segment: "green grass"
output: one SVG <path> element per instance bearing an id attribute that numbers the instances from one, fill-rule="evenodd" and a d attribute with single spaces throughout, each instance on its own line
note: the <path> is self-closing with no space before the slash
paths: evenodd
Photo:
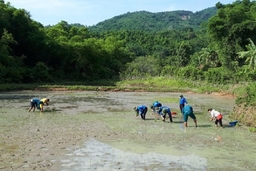
<path id="1" fill-rule="evenodd" d="M 61 82 L 57 84 L 53 83 L 49 83 L 17 84 L 0 84 L 0 91 L 21 90 L 49 90 L 53 89 L 72 90 L 96 91 L 136 91 L 159 92 L 184 92 L 205 93 L 220 92 L 233 94 L 235 86 L 231 85 L 210 84 L 205 82 L 199 81 L 195 81 L 178 79 L 167 77 L 153 77 L 149 78 L 136 80 L 124 80 L 120 81 L 116 80 L 102 80 L 83 82 Z"/>
<path id="2" fill-rule="evenodd" d="M 248 128 L 250 132 L 256 132 L 256 128 L 255 127 L 252 127 Z"/>

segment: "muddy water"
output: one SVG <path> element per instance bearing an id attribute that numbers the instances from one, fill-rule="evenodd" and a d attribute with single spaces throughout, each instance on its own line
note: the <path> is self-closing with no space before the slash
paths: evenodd
<path id="1" fill-rule="evenodd" d="M 179 93 L 120 92 L 47 92 L 22 91 L 16 92 L 1 93 L 0 98 L 1 105 L 0 110 L 0 160 L 3 164 L 0 170 L 107 170 L 252 170 L 256 169 L 255 158 L 256 149 L 255 145 L 256 135 L 241 127 L 228 127 L 228 113 L 234 108 L 234 98 L 225 96 L 194 94 L 184 94 L 189 104 L 193 106 L 198 120 L 198 128 L 194 129 L 192 119 L 188 121 L 189 127 L 184 130 L 178 107 Z M 133 106 L 143 104 L 149 107 L 154 100 L 158 100 L 178 113 L 173 123 L 156 120 L 149 111 L 146 117 L 146 121 L 134 117 Z M 37 111 L 28 113 L 29 101 L 33 97 L 47 97 L 51 99 L 50 105 L 45 107 L 44 114 Z M 208 108 L 215 108 L 223 113 L 225 128 L 217 128 L 209 120 Z"/>

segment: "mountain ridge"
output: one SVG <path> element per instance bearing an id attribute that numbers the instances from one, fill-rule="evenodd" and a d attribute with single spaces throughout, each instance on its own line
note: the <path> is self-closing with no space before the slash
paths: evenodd
<path id="1" fill-rule="evenodd" d="M 162 31 L 174 29 L 180 29 L 188 27 L 195 29 L 200 29 L 200 25 L 208 20 L 217 13 L 216 7 L 210 7 L 200 11 L 194 12 L 186 10 L 180 10 L 161 12 L 138 11 L 132 12 L 128 12 L 124 14 L 119 15 L 103 21 L 93 26 L 89 26 L 88 29 L 95 32 L 116 31 L 125 30 L 142 30 L 152 32 Z"/>

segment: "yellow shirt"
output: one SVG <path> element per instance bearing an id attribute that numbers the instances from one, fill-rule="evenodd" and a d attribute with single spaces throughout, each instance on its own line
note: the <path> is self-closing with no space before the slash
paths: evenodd
<path id="1" fill-rule="evenodd" d="M 46 103 L 48 102 L 47 99 L 48 98 L 44 98 L 40 100 L 41 102 Z"/>
<path id="2" fill-rule="evenodd" d="M 44 98 L 39 101 L 44 102 L 40 104 L 40 108 L 42 108 L 44 104 L 47 104 L 48 106 L 48 102 L 47 98 Z"/>

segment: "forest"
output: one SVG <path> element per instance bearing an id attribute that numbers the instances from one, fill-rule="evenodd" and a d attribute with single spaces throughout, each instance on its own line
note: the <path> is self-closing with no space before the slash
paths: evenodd
<path id="1" fill-rule="evenodd" d="M 81 81 L 107 79 L 112 80 L 120 80 L 141 79 L 151 77 L 165 76 L 190 80 L 203 81 L 214 84 L 236 84 L 244 81 L 249 85 L 245 91 L 245 96 L 238 97 L 237 104 L 244 104 L 252 106 L 256 104 L 255 87 L 253 83 L 256 79 L 256 49 L 255 45 L 256 37 L 256 2 L 248 0 L 237 0 L 231 4 L 223 4 L 219 2 L 213 7 L 195 13 L 187 11 L 181 11 L 154 13 L 142 11 L 117 16 L 91 27 L 87 27 L 79 24 L 71 24 L 65 21 L 61 21 L 54 26 L 43 26 L 40 22 L 32 20 L 29 12 L 24 9 L 18 9 L 1 0 L 0 2 L 0 83 L 38 83 L 68 81 Z"/>

